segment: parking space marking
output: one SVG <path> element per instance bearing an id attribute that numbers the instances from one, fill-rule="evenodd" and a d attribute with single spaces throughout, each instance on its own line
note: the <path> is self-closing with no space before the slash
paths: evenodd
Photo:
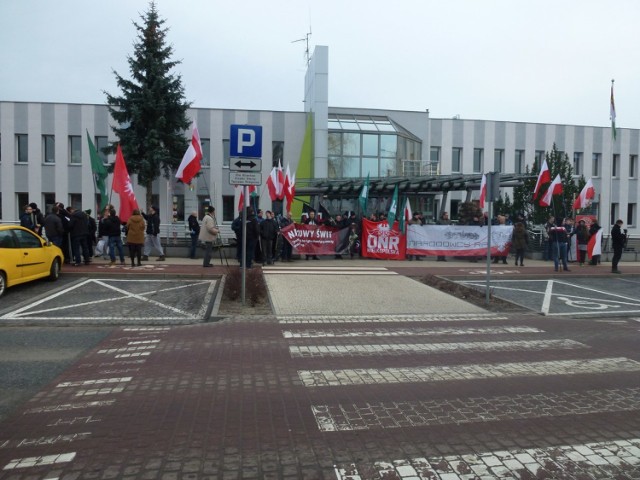
<path id="1" fill-rule="evenodd" d="M 372 369 L 299 370 L 298 375 L 303 385 L 307 387 L 325 387 L 351 385 L 383 384 L 472 380 L 495 378 L 534 377 L 560 375 L 596 374 L 616 372 L 640 372 L 640 362 L 623 357 L 610 358 L 526 362 L 496 363 L 394 368 Z"/>
<path id="2" fill-rule="evenodd" d="M 108 320 L 123 319 L 121 315 L 104 316 L 100 314 L 104 311 L 103 304 L 110 304 L 127 300 L 142 303 L 128 307 L 131 311 L 140 312 L 149 307 L 153 309 L 149 316 L 127 317 L 126 320 L 139 321 L 151 319 L 193 321 L 204 319 L 215 290 L 218 280 L 155 280 L 111 279 L 87 279 L 29 304 L 0 316 L 0 320 L 77 320 L 81 318 L 93 320 Z M 155 296 L 166 301 L 166 293 L 184 290 L 193 290 L 194 287 L 200 287 L 205 289 L 197 300 L 197 310 L 181 308 L 148 297 Z M 66 299 L 83 298 L 77 293 L 84 294 L 87 287 L 102 294 L 107 290 L 113 294 L 106 297 L 102 295 L 97 299 L 85 301 L 77 301 L 53 302 L 62 298 Z M 124 283 L 150 287 L 139 292 L 135 292 L 119 287 L 117 283 Z M 80 316 L 63 316 L 65 312 L 82 312 Z M 167 330 L 159 328 L 143 330 L 147 332 L 162 332 Z"/>
<path id="3" fill-rule="evenodd" d="M 523 351 L 537 351 L 553 349 L 573 349 L 588 348 L 585 344 L 569 339 L 561 339 L 557 340 L 527 340 L 509 341 L 441 343 L 407 344 L 380 344 L 358 345 L 319 345 L 289 346 L 291 358 L 330 357 L 392 355 L 460 353 L 467 352 Z"/>

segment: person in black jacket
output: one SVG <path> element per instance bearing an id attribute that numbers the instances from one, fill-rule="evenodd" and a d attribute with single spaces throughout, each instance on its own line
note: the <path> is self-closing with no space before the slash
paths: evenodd
<path id="1" fill-rule="evenodd" d="M 626 230 L 622 231 L 622 226 L 624 222 L 620 219 L 616 221 L 616 222 L 611 231 L 612 246 L 614 253 L 612 260 L 612 273 L 618 274 L 622 273 L 618 268 L 618 264 L 622 256 L 623 250 L 626 244 L 627 239 Z"/>
<path id="2" fill-rule="evenodd" d="M 159 211 L 156 206 L 152 206 L 148 214 L 142 213 L 143 216 L 147 222 L 146 233 L 144 248 L 142 260 L 147 261 L 153 247 L 155 249 L 159 252 L 159 257 L 155 260 L 160 261 L 165 261 L 165 256 L 159 239 L 160 227 L 160 222 Z"/>
<path id="3" fill-rule="evenodd" d="M 189 258 L 194 259 L 196 258 L 196 251 L 200 230 L 200 226 L 198 221 L 197 212 L 194 210 L 188 218 L 188 222 L 189 232 L 191 240 Z"/>
<path id="4" fill-rule="evenodd" d="M 267 265 L 273 264 L 273 248 L 278 232 L 278 226 L 274 219 L 271 211 L 266 211 L 266 218 L 259 224 L 260 230 L 260 235 L 262 243 L 262 250 L 264 255 L 264 259 Z"/>
<path id="5" fill-rule="evenodd" d="M 87 239 L 88 231 L 88 220 L 86 214 L 81 210 L 77 210 L 72 207 L 67 207 L 67 210 L 70 216 L 69 225 L 69 233 L 71 241 L 71 247 L 73 258 L 73 266 L 80 266 L 82 263 L 82 258 L 84 258 L 84 263 L 88 265 L 90 261 L 89 251 Z"/>
<path id="6" fill-rule="evenodd" d="M 62 244 L 64 233 L 64 229 L 62 223 L 58 214 L 58 207 L 54 205 L 51 208 L 51 212 L 44 218 L 43 225 L 47 239 L 56 246 L 60 247 Z"/>
<path id="7" fill-rule="evenodd" d="M 105 217 L 102 222 L 102 234 L 108 238 L 110 265 L 115 265 L 116 258 L 115 253 L 115 249 L 117 248 L 121 266 L 126 264 L 125 263 L 124 251 L 121 234 L 122 225 L 120 220 L 116 213 L 115 209 L 110 209 L 109 216 Z"/>

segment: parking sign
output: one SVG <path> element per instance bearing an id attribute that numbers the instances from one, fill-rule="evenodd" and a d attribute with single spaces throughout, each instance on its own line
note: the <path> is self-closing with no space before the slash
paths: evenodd
<path id="1" fill-rule="evenodd" d="M 262 127 L 253 125 L 231 125 L 230 138 L 230 157 L 255 158 L 262 158 Z"/>

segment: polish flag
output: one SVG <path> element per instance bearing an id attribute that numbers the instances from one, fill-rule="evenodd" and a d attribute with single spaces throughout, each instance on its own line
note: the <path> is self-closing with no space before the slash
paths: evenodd
<path id="1" fill-rule="evenodd" d="M 480 189 L 479 207 L 484 210 L 485 204 L 487 190 L 486 181 L 486 174 L 483 174 L 482 177 Z"/>
<path id="2" fill-rule="evenodd" d="M 195 120 L 192 125 L 192 138 L 189 146 L 183 157 L 175 177 L 179 179 L 186 184 L 190 184 L 192 179 L 194 178 L 201 169 L 201 161 L 203 157 L 202 148 L 198 131 Z"/>
<path id="3" fill-rule="evenodd" d="M 256 191 L 256 186 L 252 185 L 247 186 L 248 192 L 248 196 L 245 202 L 244 197 L 244 186 L 240 185 L 236 185 L 236 190 L 240 189 L 239 190 L 239 198 L 237 210 L 241 213 L 243 208 L 250 205 L 250 198 Z"/>
<path id="4" fill-rule="evenodd" d="M 277 172 L 276 167 L 273 167 L 267 179 L 266 184 L 268 188 L 269 195 L 272 202 L 278 200 L 278 185 Z"/>
<path id="5" fill-rule="evenodd" d="M 573 204 L 573 209 L 575 210 L 588 207 L 591 203 L 591 201 L 595 196 L 595 191 L 591 177 L 587 182 L 577 198 L 575 200 Z"/>
<path id="6" fill-rule="evenodd" d="M 278 162 L 277 175 L 276 192 L 278 200 L 283 200 L 285 195 L 284 187 L 285 183 L 285 178 L 280 160 Z"/>
<path id="7" fill-rule="evenodd" d="M 284 193 L 285 198 L 286 202 L 286 211 L 290 213 L 292 203 L 295 196 L 295 173 L 292 175 L 290 175 L 289 166 L 287 166 L 285 181 L 285 185 L 286 187 Z"/>
<path id="8" fill-rule="evenodd" d="M 541 186 L 551 181 L 551 175 L 545 158 L 543 162 L 534 190 L 533 194 L 533 198 L 536 199 L 539 192 Z"/>
<path id="9" fill-rule="evenodd" d="M 405 204 L 403 212 L 405 223 L 406 223 L 411 220 L 413 216 L 409 200 L 407 197 Z"/>
<path id="10" fill-rule="evenodd" d="M 588 258 L 591 259 L 595 255 L 601 255 L 602 251 L 601 247 L 602 241 L 603 230 L 599 229 L 596 234 L 591 236 L 588 242 L 587 247 Z"/>
<path id="11" fill-rule="evenodd" d="M 133 189 L 122 152 L 120 144 L 118 143 L 113 174 L 112 190 L 119 194 L 120 202 L 120 206 L 119 217 L 121 222 L 127 222 L 131 215 L 133 210 L 139 208 Z"/>
<path id="12" fill-rule="evenodd" d="M 563 191 L 562 180 L 559 173 L 548 188 L 543 198 L 539 202 L 540 206 L 548 207 L 551 203 L 553 195 L 560 195 Z"/>

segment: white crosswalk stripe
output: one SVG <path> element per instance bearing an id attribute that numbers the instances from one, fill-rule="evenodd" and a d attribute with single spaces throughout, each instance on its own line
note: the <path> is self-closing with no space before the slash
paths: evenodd
<path id="1" fill-rule="evenodd" d="M 462 313 L 460 314 L 414 314 L 392 315 L 278 315 L 278 322 L 282 324 L 332 324 L 355 323 L 393 323 L 416 322 L 452 322 L 475 321 L 507 320 L 507 317 L 491 313 Z"/>
<path id="2" fill-rule="evenodd" d="M 315 264 L 304 267 L 298 266 L 264 266 L 262 270 L 263 274 L 270 275 L 359 275 L 399 275 L 395 272 L 389 270 L 384 267 L 356 267 L 344 266 L 346 267 L 336 266 L 331 267 L 323 266 L 317 266 Z"/>
<path id="3" fill-rule="evenodd" d="M 394 329 L 382 328 L 361 330 L 350 329 L 314 330 L 283 331 L 284 338 L 330 338 L 353 337 L 382 337 L 405 336 L 433 336 L 456 335 L 478 335 L 501 334 L 534 333 L 542 333 L 543 331 L 539 329 L 531 327 L 506 326 L 504 327 L 482 327 L 450 328 L 446 327 L 426 329 L 427 328 L 414 328 Z"/>

